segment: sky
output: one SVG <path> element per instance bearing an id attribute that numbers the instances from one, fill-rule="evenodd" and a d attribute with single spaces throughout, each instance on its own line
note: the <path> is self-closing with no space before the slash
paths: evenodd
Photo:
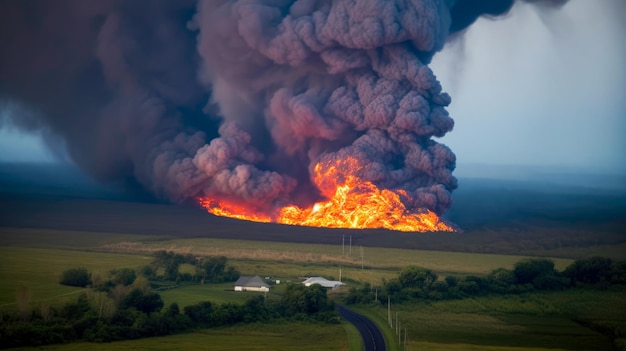
<path id="1" fill-rule="evenodd" d="M 623 13 L 616 13 L 608 1 L 573 0 L 557 11 L 539 13 L 531 6 L 518 4 L 506 18 L 497 20 L 480 19 L 472 26 L 461 40 L 457 40 L 436 56 L 431 67 L 453 99 L 448 111 L 455 120 L 455 129 L 442 139 L 457 155 L 458 169 L 467 164 L 535 165 L 622 173 L 626 171 L 626 48 Z"/>
<path id="2" fill-rule="evenodd" d="M 39 133 L 24 133 L 9 125 L 0 128 L 0 161 L 5 162 L 44 162 L 48 163 L 59 162 L 59 160 L 49 149 Z M 1 112 L 0 120 L 4 119 L 4 114 L 10 113 L 6 107 Z"/>
<path id="3" fill-rule="evenodd" d="M 448 44 L 444 50 L 436 55 L 431 66 L 444 88 L 453 98 L 448 110 L 455 121 L 454 130 L 440 140 L 450 147 L 457 156 L 457 172 L 468 164 L 505 165 L 532 165 L 581 169 L 589 171 L 626 173 L 626 63 L 626 41 L 621 37 L 626 30 L 620 15 L 608 4 L 621 0 L 601 1 L 573 0 L 557 11 L 539 12 L 531 6 L 518 4 L 505 18 L 496 20 L 480 19 L 461 37 Z M 51 162 L 56 160 L 39 135 L 22 133 L 6 125 L 0 131 L 0 162 Z"/>

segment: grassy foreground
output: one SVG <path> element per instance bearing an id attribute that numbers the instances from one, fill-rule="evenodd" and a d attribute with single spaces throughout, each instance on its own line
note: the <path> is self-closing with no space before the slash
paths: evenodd
<path id="1" fill-rule="evenodd" d="M 127 350 L 139 351 L 144 350 L 217 350 L 215 351 L 242 350 L 258 351 L 265 350 L 304 350 L 333 350 L 342 351 L 353 350 L 348 343 L 343 325 L 314 325 L 303 323 L 287 323 L 289 324 L 240 325 L 227 328 L 209 329 L 182 334 L 100 344 L 96 343 L 77 343 L 31 348 L 20 348 L 20 350 L 73 351 L 89 349 L 90 351 Z"/>
<path id="2" fill-rule="evenodd" d="M 510 268 L 523 257 L 517 256 L 376 248 L 364 248 L 363 268 L 359 248 L 353 245 L 352 254 L 340 245 L 317 245 L 214 239 L 181 239 L 82 232 L 13 229 L 0 231 L 0 310 L 14 308 L 17 288 L 26 287 L 32 294 L 31 305 L 54 304 L 73 299 L 82 289 L 58 285 L 58 277 L 67 268 L 83 266 L 95 273 L 105 273 L 114 268 L 138 268 L 151 262 L 150 252 L 163 249 L 200 255 L 224 255 L 243 275 L 255 274 L 295 281 L 300 276 L 320 275 L 337 279 L 340 270 L 349 283 L 376 283 L 396 275 L 405 265 L 417 265 L 431 269 L 440 274 L 483 274 L 500 267 Z M 491 351 L 592 350 L 612 349 L 610 339 L 579 321 L 590 321 L 596 325 L 616 326 L 625 331 L 626 296 L 623 291 L 572 290 L 563 292 L 488 297 L 392 306 L 408 335 L 408 350 L 487 350 Z M 248 325 L 197 331 L 192 333 L 104 344 L 77 343 L 36 348 L 43 350 L 166 350 L 229 350 L 234 349 L 261 350 L 359 350 L 358 332 L 348 325 L 325 326 L 300 323 Z M 230 291 L 230 284 L 212 285 L 186 285 L 179 288 L 160 292 L 166 304 L 176 302 L 183 306 L 206 300 L 217 302 L 243 302 L 249 295 Z M 363 306 L 363 310 L 384 325 L 387 317 L 386 307 Z M 564 269 L 572 260 L 555 259 L 556 269 Z M 395 340 L 393 331 L 387 330 L 389 338 Z"/>
<path id="3" fill-rule="evenodd" d="M 621 289 L 612 291 L 580 290 L 500 296 L 492 296 L 414 304 L 392 304 L 392 316 L 400 321 L 401 329 L 405 329 L 408 334 L 408 349 L 413 350 L 558 350 L 612 350 L 613 345 L 609 337 L 585 325 L 581 325 L 580 321 L 587 321 L 598 326 L 609 326 L 617 330 L 626 331 L 626 318 L 622 315 L 626 308 L 625 292 Z M 360 306 L 359 311 L 366 311 L 379 320 L 387 321 L 387 306 L 368 306 Z"/>
<path id="4" fill-rule="evenodd" d="M 92 272 L 103 274 L 115 268 L 129 267 L 133 268 L 140 267 L 149 263 L 152 258 L 141 255 L 103 253 L 61 249 L 13 247 L 0 247 L 0 255 L 2 264 L 0 266 L 0 308 L 14 305 L 16 300 L 16 292 L 18 288 L 24 287 L 30 290 L 32 304 L 44 303 L 51 304 L 76 298 L 72 296 L 84 289 L 60 285 L 59 278 L 62 272 L 69 268 L 81 266 L 85 267 Z"/>

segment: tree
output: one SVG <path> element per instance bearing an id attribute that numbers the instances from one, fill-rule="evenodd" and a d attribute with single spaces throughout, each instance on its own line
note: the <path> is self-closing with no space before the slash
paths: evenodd
<path id="1" fill-rule="evenodd" d="M 420 267 L 413 266 L 409 266 L 401 272 L 398 278 L 403 290 L 408 289 L 412 289 L 414 292 L 409 295 L 417 295 L 421 297 L 426 297 L 430 291 L 431 287 L 438 277 L 432 270 Z"/>
<path id="2" fill-rule="evenodd" d="M 127 286 L 131 285 L 135 280 L 136 279 L 136 275 L 134 270 L 130 268 L 122 268 L 118 269 L 115 269 L 111 271 L 112 278 L 113 282 Z"/>
<path id="3" fill-rule="evenodd" d="M 574 284 L 578 283 L 587 284 L 597 284 L 603 282 L 606 284 L 610 278 L 613 263 L 610 258 L 598 257 L 593 257 L 585 259 L 577 260 L 566 268 L 563 273 L 567 277 L 569 277 Z"/>
<path id="4" fill-rule="evenodd" d="M 194 305 L 184 307 L 184 314 L 189 317 L 189 318 L 193 323 L 204 324 L 208 324 L 210 321 L 210 317 L 214 311 L 212 303 L 208 301 L 204 301 Z"/>
<path id="5" fill-rule="evenodd" d="M 186 263 L 193 265 L 197 264 L 196 258 L 191 254 L 184 255 L 175 253 L 171 251 L 159 250 L 154 253 L 153 255 L 155 259 L 152 264 L 154 268 L 162 267 L 164 270 L 164 278 L 167 280 L 174 281 L 179 278 L 179 265 Z M 146 275 L 145 273 L 153 273 L 148 271 L 144 268 L 144 275 Z"/>
<path id="6" fill-rule="evenodd" d="M 140 274 L 146 278 L 151 279 L 155 278 L 156 276 L 156 271 L 152 266 L 148 265 L 143 267 L 142 267 L 140 271 Z"/>
<path id="7" fill-rule="evenodd" d="M 307 287 L 300 284 L 293 284 L 288 286 L 281 299 L 281 304 L 285 315 L 290 316 L 301 313 L 310 315 L 327 309 L 327 298 L 326 289 L 317 284 Z"/>
<path id="8" fill-rule="evenodd" d="M 609 280 L 611 284 L 626 284 L 626 261 L 621 261 L 619 262 L 615 262 L 612 266 L 612 268 L 610 273 Z"/>
<path id="9" fill-rule="evenodd" d="M 552 274 L 554 270 L 554 264 L 551 260 L 545 259 L 526 259 L 528 260 L 523 260 L 515 264 L 513 272 L 515 276 L 516 282 L 518 284 L 532 284 L 533 280 L 542 275 Z"/>
<path id="10" fill-rule="evenodd" d="M 137 289 L 132 289 L 124 299 L 122 304 L 123 308 L 130 308 L 132 307 L 144 313 L 149 314 L 153 312 L 161 310 L 164 304 L 159 294 L 151 292 L 144 294 L 143 290 Z"/>
<path id="11" fill-rule="evenodd" d="M 257 295 L 257 296 L 249 298 L 242 307 L 243 313 L 243 320 L 246 322 L 253 322 L 257 321 L 261 322 L 269 320 L 271 316 L 269 310 L 265 304 L 265 299 L 262 295 Z"/>
<path id="12" fill-rule="evenodd" d="M 82 267 L 76 268 L 71 268 L 63 272 L 60 279 L 60 284 L 64 285 L 80 287 L 85 287 L 91 283 L 91 274 L 86 268 Z"/>
<path id="13" fill-rule="evenodd" d="M 513 271 L 503 268 L 499 268 L 494 270 L 488 275 L 487 280 L 488 289 L 493 292 L 500 293 L 505 293 L 510 291 L 512 287 L 516 282 L 516 277 Z"/>
<path id="14" fill-rule="evenodd" d="M 224 271 L 226 266 L 227 258 L 223 256 L 217 257 L 209 257 L 202 260 L 197 267 L 198 274 L 207 282 L 218 282 L 222 275 Z"/>
<path id="15" fill-rule="evenodd" d="M 513 271 L 517 284 L 524 285 L 529 284 L 536 289 L 545 290 L 551 290 L 560 289 L 569 283 L 567 279 L 561 276 L 559 272 L 554 269 L 554 262 L 547 259 L 528 259 L 516 263 Z"/>
<path id="16" fill-rule="evenodd" d="M 208 257 L 196 262 L 196 279 L 215 283 L 227 281 L 235 281 L 239 276 L 239 272 L 233 267 L 227 267 L 227 258 L 224 256 L 215 256 L 211 257 Z"/>

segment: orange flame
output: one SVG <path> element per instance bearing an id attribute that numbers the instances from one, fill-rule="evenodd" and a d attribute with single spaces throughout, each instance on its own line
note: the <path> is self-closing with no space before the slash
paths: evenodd
<path id="1" fill-rule="evenodd" d="M 282 207 L 275 217 L 256 212 L 234 203 L 207 197 L 198 198 L 199 203 L 214 215 L 222 216 L 258 222 L 273 222 L 292 225 L 339 228 L 384 228 L 394 230 L 412 232 L 441 231 L 456 231 L 452 227 L 445 223 L 432 211 L 425 209 L 420 213 L 410 213 L 400 199 L 399 193 L 406 195 L 401 189 L 397 193 L 386 189 L 380 189 L 371 182 L 361 180 L 353 175 L 360 165 L 356 159 L 351 158 L 341 161 L 341 167 L 351 169 L 352 174 L 344 175 L 338 170 L 337 165 L 323 165 L 319 162 L 314 169 L 314 176 L 313 181 L 329 200 L 318 202 L 307 208 L 303 208 L 293 205 Z"/>

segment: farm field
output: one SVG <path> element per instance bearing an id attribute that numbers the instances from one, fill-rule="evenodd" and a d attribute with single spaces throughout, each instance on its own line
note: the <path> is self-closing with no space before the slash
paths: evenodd
<path id="1" fill-rule="evenodd" d="M 337 237 L 337 245 L 299 243 L 207 238 L 178 238 L 166 235 L 137 235 L 83 231 L 30 228 L 0 228 L 0 246 L 43 247 L 62 248 L 137 254 L 149 254 L 158 250 L 169 250 L 184 254 L 191 253 L 202 256 L 222 256 L 242 261 L 269 261 L 284 264 L 294 263 L 313 264 L 328 266 L 352 266 L 360 268 L 362 262 L 366 267 L 390 270 L 399 270 L 408 265 L 417 265 L 442 273 L 449 272 L 471 274 L 482 274 L 501 267 L 510 268 L 518 261 L 529 256 L 408 249 L 400 249 L 377 247 L 363 247 L 363 260 L 361 260 L 361 247 L 355 242 L 350 251 L 349 244 L 349 236 L 345 236 L 345 245 L 342 250 L 342 236 Z M 558 269 L 563 268 L 573 261 L 571 259 L 553 258 Z"/>
<path id="2" fill-rule="evenodd" d="M 245 275 L 269 276 L 281 280 L 281 286 L 274 286 L 268 298 L 277 297 L 285 283 L 306 276 L 320 275 L 332 279 L 342 279 L 349 287 L 367 283 L 374 285 L 395 277 L 407 265 L 416 265 L 433 270 L 441 278 L 447 275 L 483 275 L 499 267 L 509 268 L 526 257 L 550 257 L 559 271 L 578 258 L 600 255 L 618 259 L 626 259 L 626 238 L 623 233 L 626 202 L 621 194 L 583 192 L 564 198 L 560 190 L 552 192 L 531 191 L 501 183 L 497 187 L 479 185 L 459 190 L 449 218 L 467 230 L 462 233 L 443 234 L 394 233 L 382 230 L 337 230 L 257 224 L 213 217 L 194 208 L 139 202 L 37 195 L 22 196 L 0 195 L 0 312 L 15 309 L 17 288 L 26 287 L 32 294 L 31 304 L 34 308 L 73 300 L 83 289 L 58 284 L 59 275 L 67 268 L 83 266 L 95 273 L 104 274 L 114 268 L 139 268 L 151 262 L 151 253 L 157 250 L 172 250 L 183 254 L 227 256 L 229 264 Z M 626 296 L 623 290 L 573 290 L 560 292 L 477 298 L 416 304 L 392 304 L 408 333 L 408 350 L 486 350 L 490 351 L 603 350 L 613 348 L 609 338 L 597 331 L 607 326 L 625 335 L 624 316 Z M 337 350 L 359 350 L 354 338 L 358 333 L 348 325 L 321 326 L 304 323 L 290 323 L 291 329 L 282 324 L 242 325 L 169 336 L 103 344 L 76 343 L 35 348 L 46 350 L 105 350 L 212 349 Z M 166 306 L 175 301 L 182 307 L 205 300 L 242 303 L 250 294 L 232 292 L 230 283 L 204 286 L 184 283 L 180 287 L 160 292 Z M 386 324 L 386 307 L 365 305 L 358 308 Z M 311 340 L 304 347 L 301 340 Z M 352 252 L 348 249 L 352 236 Z"/>
<path id="3" fill-rule="evenodd" d="M 265 350 L 289 351 L 294 350 L 312 351 L 317 350 L 335 350 L 339 351 L 358 350 L 358 344 L 354 349 L 349 345 L 343 325 L 332 325 L 297 323 L 284 323 L 286 324 L 243 325 L 226 328 L 206 329 L 193 332 L 162 337 L 157 337 L 100 344 L 96 343 L 77 343 L 30 348 L 18 348 L 22 350 L 67 351 L 76 351 L 88 349 L 92 351 L 127 350 L 133 351 L 154 350 L 213 350 L 217 351 L 244 350 L 258 351 Z"/>
<path id="4" fill-rule="evenodd" d="M 361 250 L 353 248 L 352 256 L 342 253 L 342 246 L 215 239 L 174 239 L 163 236 L 147 237 L 112 234 L 34 229 L 3 228 L 0 232 L 3 245 L 8 243 L 14 246 L 0 246 L 0 252 L 4 264 L 0 268 L 0 305 L 14 304 L 16 288 L 24 286 L 31 290 L 33 302 L 45 302 L 65 301 L 67 297 L 81 289 L 59 285 L 58 278 L 65 269 L 82 266 L 94 273 L 102 275 L 115 268 L 139 268 L 151 262 L 150 253 L 159 250 L 172 250 L 179 253 L 191 253 L 198 256 L 223 255 L 229 258 L 229 263 L 245 275 L 273 276 L 285 282 L 297 281 L 306 276 L 324 276 L 330 279 L 339 279 L 340 274 L 347 283 L 358 282 L 379 285 L 383 280 L 395 277 L 401 269 L 409 265 L 415 265 L 431 269 L 441 275 L 452 274 L 485 274 L 499 267 L 510 268 L 526 256 L 503 255 L 380 248 L 372 247 L 364 248 L 364 265 L 362 270 L 359 255 Z M 188 285 L 175 289 L 161 292 L 166 304 L 180 298 L 179 304 L 196 303 L 209 296 L 219 301 L 245 302 L 245 295 L 229 295 L 228 286 L 211 287 L 194 285 Z M 573 260 L 554 258 L 556 269 L 563 269 Z M 325 257 L 326 261 L 318 261 L 317 257 Z M 31 242 L 35 247 L 28 247 Z M 334 251 L 335 255 L 327 254 Z"/>
<path id="5" fill-rule="evenodd" d="M 477 274 L 486 273 L 496 268 L 511 268 L 518 261 L 529 256 L 422 250 L 413 250 L 375 247 L 362 247 L 355 244 L 349 247 L 349 237 L 339 237 L 337 245 L 308 244 L 201 238 L 128 241 L 103 245 L 97 248 L 115 252 L 148 253 L 158 250 L 170 250 L 181 253 L 190 253 L 207 256 L 225 256 L 231 259 L 280 262 L 281 264 L 294 262 L 312 264 L 357 266 L 361 268 L 362 262 L 365 267 L 384 269 L 399 270 L 409 265 L 415 265 L 428 268 L 440 273 L 449 273 Z M 553 258 L 558 269 L 565 267 L 574 260 Z M 341 245 L 344 238 L 346 245 Z"/>
<path id="6" fill-rule="evenodd" d="M 53 304 L 75 298 L 71 296 L 78 293 L 83 289 L 59 284 L 59 279 L 62 272 L 67 269 L 82 266 L 94 273 L 104 274 L 112 269 L 125 267 L 137 268 L 149 263 L 152 258 L 142 255 L 103 253 L 75 250 L 46 248 L 11 247 L 1 246 L 0 251 L 1 262 L 0 269 L 0 308 L 14 305 L 16 300 L 16 290 L 20 287 L 24 287 L 30 290 L 32 304 L 44 303 Z"/>
<path id="7" fill-rule="evenodd" d="M 153 236 L 172 238 L 207 238 L 251 241 L 259 243 L 287 243 L 323 244 L 341 248 L 342 237 L 353 239 L 353 249 L 365 248 L 365 260 L 369 259 L 367 247 L 380 247 L 432 251 L 461 252 L 573 258 L 601 255 L 617 259 L 626 259 L 626 237 L 623 229 L 626 224 L 626 195 L 623 186 L 615 190 L 595 189 L 591 186 L 571 186 L 548 183 L 470 178 L 458 180 L 464 185 L 454 192 L 454 206 L 445 214 L 448 219 L 464 230 L 460 233 L 439 233 L 425 234 L 392 232 L 378 229 L 360 230 L 317 228 L 254 223 L 213 216 L 193 204 L 176 205 L 99 197 L 94 195 L 65 193 L 60 189 L 51 189 L 41 186 L 24 188 L 23 184 L 0 183 L 0 227 L 81 232 L 102 233 L 101 239 L 114 235 L 144 236 L 144 241 Z M 588 183 L 594 185 L 603 184 L 593 180 Z"/>
<path id="8" fill-rule="evenodd" d="M 209 300 L 214 303 L 219 304 L 229 302 L 238 303 L 242 304 L 250 298 L 263 293 L 255 292 L 235 292 L 233 289 L 233 282 L 228 283 L 200 285 L 198 284 L 184 284 L 177 288 L 168 290 L 158 291 L 164 302 L 165 306 L 175 302 L 182 308 L 190 305 Z M 280 298 L 277 294 L 275 288 L 272 288 L 271 292 L 267 294 L 267 298 Z"/>
<path id="9" fill-rule="evenodd" d="M 626 329 L 626 322 L 621 312 L 626 310 L 626 297 L 623 291 L 574 290 L 547 294 L 535 293 L 522 295 L 486 297 L 418 304 L 392 304 L 403 326 L 407 329 L 409 349 L 460 350 L 593 350 L 612 346 L 607 337 L 573 320 L 579 319 Z M 244 274 L 276 277 L 286 282 L 301 275 L 314 274 L 337 278 L 339 265 L 312 262 L 310 257 L 337 248 L 329 245 L 285 244 L 267 243 L 259 245 L 258 260 L 249 259 L 254 255 L 254 243 L 231 240 L 158 238 L 136 242 L 153 248 L 133 253 L 116 253 L 111 250 L 117 246 L 113 239 L 121 240 L 127 246 L 129 236 L 101 236 L 85 232 L 54 232 L 48 236 L 39 231 L 21 231 L 23 242 L 0 247 L 3 264 L 0 270 L 0 305 L 11 311 L 17 287 L 26 286 L 32 293 L 32 305 L 61 303 L 74 298 L 83 289 L 58 285 L 58 277 L 64 269 L 80 266 L 103 274 L 114 268 L 138 268 L 151 262 L 150 252 L 159 249 L 171 249 L 182 252 L 201 253 L 213 252 L 232 256 L 229 262 Z M 438 252 L 376 248 L 367 248 L 372 257 L 398 257 L 398 263 L 389 258 L 379 267 L 347 265 L 343 269 L 344 277 L 351 277 L 347 284 L 358 284 L 395 277 L 404 264 L 415 264 L 435 269 L 438 273 L 475 274 L 486 273 L 497 267 L 509 267 L 524 257 L 503 255 Z M 165 337 L 101 344 L 89 344 L 89 348 L 144 350 L 177 347 L 188 349 L 206 349 L 207 340 L 218 343 L 218 349 L 227 350 L 232 333 L 241 333 L 243 346 L 254 350 L 253 341 L 258 339 L 259 350 L 268 348 L 269 344 L 275 343 L 275 349 L 289 349 L 293 346 L 291 337 L 285 338 L 271 325 L 250 327 L 243 325 Z M 252 293 L 239 293 L 232 291 L 232 283 L 199 285 L 186 283 L 177 288 L 160 292 L 166 306 L 175 301 L 182 307 L 202 301 L 243 303 Z M 386 307 L 361 306 L 361 311 L 374 316 L 381 325 L 386 325 Z M 267 250 L 279 250 L 292 253 L 292 259 L 272 261 L 265 257 Z M 327 326 L 335 341 L 347 342 L 346 327 Z M 75 350 L 86 346 L 80 343 L 42 348 L 46 350 Z M 267 298 L 275 298 L 285 284 L 273 287 Z M 39 237 L 36 247 L 27 247 L 27 236 Z M 345 343 L 337 346 L 324 345 L 314 349 L 348 349 Z M 570 260 L 556 260 L 558 269 L 562 269 Z M 394 341 L 393 331 L 386 331 Z M 60 236 L 70 241 L 59 241 Z"/>
<path id="10" fill-rule="evenodd" d="M 399 319 L 401 328 L 408 332 L 409 349 L 451 350 L 611 350 L 613 346 L 608 336 L 579 323 L 585 321 L 600 326 L 611 326 L 623 331 L 626 330 L 626 318 L 622 315 L 626 308 L 624 289 L 612 291 L 576 290 L 557 292 L 502 296 L 493 296 L 415 304 L 392 304 L 392 316 Z M 387 306 L 374 306 L 368 305 L 355 308 L 359 311 L 371 316 L 383 325 L 387 325 Z"/>
<path id="11" fill-rule="evenodd" d="M 613 350 L 609 337 L 598 332 L 604 326 L 609 326 L 623 333 L 626 329 L 626 317 L 622 314 L 626 309 L 625 293 L 623 289 L 601 291 L 593 290 L 573 290 L 557 292 L 516 295 L 479 297 L 456 300 L 414 304 L 392 304 L 392 316 L 400 321 L 401 328 L 407 328 L 410 349 L 447 350 L 540 350 L 544 349 L 583 350 Z M 360 312 L 372 315 L 380 321 L 387 322 L 387 306 L 368 306 L 357 307 Z"/>

